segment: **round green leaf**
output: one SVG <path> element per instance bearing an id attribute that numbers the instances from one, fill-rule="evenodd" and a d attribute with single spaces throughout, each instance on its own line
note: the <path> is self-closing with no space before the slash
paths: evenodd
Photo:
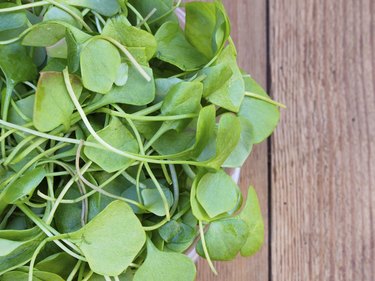
<path id="1" fill-rule="evenodd" d="M 130 264 L 139 253 L 146 241 L 146 235 L 139 220 L 135 215 L 130 207 L 124 201 L 115 201 L 110 204 L 90 222 L 78 231 L 71 234 L 70 238 L 81 250 L 85 256 L 91 269 L 96 273 L 108 276 L 116 276 L 121 274 Z"/>
<path id="2" fill-rule="evenodd" d="M 82 48 L 80 60 L 83 84 L 85 88 L 94 92 L 105 94 L 110 91 L 114 82 L 116 81 L 117 73 L 121 63 L 121 58 L 118 49 L 107 41 L 102 39 L 93 39 Z"/>
<path id="3" fill-rule="evenodd" d="M 237 185 L 230 176 L 222 170 L 217 171 L 219 172 L 213 173 L 208 173 L 203 176 L 199 182 L 197 188 L 197 198 L 199 202 L 204 209 L 206 211 L 210 218 L 214 218 L 219 215 L 230 211 L 234 209 L 238 203 L 238 199 L 239 189 Z"/>
<path id="4" fill-rule="evenodd" d="M 160 281 L 191 281 L 195 280 L 196 270 L 195 266 L 191 259 L 186 256 L 182 254 L 174 253 L 161 252 L 154 246 L 149 239 L 147 242 L 147 257 L 145 261 L 142 265 L 137 271 L 134 277 L 134 281 L 143 281 L 147 280 Z"/>
<path id="5" fill-rule="evenodd" d="M 212 260 L 228 261 L 234 259 L 244 244 L 248 236 L 249 228 L 247 224 L 242 220 L 238 218 L 232 218 L 216 221 L 211 223 L 208 230 L 205 234 L 205 239 L 207 247 L 208 252 Z M 199 241 L 196 248 L 197 252 L 200 256 L 205 257 L 201 241 Z"/>

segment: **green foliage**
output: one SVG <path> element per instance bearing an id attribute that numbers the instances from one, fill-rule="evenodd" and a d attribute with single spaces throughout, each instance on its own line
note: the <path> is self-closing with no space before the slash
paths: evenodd
<path id="1" fill-rule="evenodd" d="M 233 260 L 237 255 L 250 256 L 260 249 L 264 240 L 264 225 L 256 192 L 251 187 L 244 207 L 240 189 L 224 168 L 240 168 L 249 156 L 254 145 L 263 141 L 272 134 L 280 118 L 279 107 L 251 77 L 239 69 L 236 49 L 230 35 L 230 21 L 220 0 L 182 3 L 174 0 L 160 0 L 146 1 L 48 0 L 44 1 L 0 1 L 0 227 L 0 280 L 57 281 L 65 280 L 176 281 L 193 281 L 196 275 L 196 267 L 186 254 L 196 247 L 197 252 L 212 265 L 211 260 Z"/>

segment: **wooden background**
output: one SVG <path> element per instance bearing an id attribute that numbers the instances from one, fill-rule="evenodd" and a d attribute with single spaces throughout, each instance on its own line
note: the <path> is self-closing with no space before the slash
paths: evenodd
<path id="1" fill-rule="evenodd" d="M 220 274 L 216 278 L 210 271 L 205 261 L 201 260 L 198 265 L 198 281 L 279 281 L 322 280 L 343 281 L 375 281 L 375 275 L 375 144 L 375 0 L 223 0 L 232 18 L 234 39 L 238 46 L 240 64 L 258 80 L 276 100 L 286 103 L 289 109 L 283 111 L 280 125 L 268 143 L 256 146 L 252 155 L 242 173 L 241 186 L 245 191 L 250 183 L 254 184 L 260 197 L 263 214 L 267 227 L 265 244 L 261 252 L 248 259 L 239 258 L 232 263 L 215 263 Z"/>

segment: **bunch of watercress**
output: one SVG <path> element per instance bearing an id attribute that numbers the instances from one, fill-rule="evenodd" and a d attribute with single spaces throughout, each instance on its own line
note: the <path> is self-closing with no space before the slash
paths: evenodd
<path id="1" fill-rule="evenodd" d="M 239 187 L 222 168 L 241 167 L 251 151 L 253 145 L 262 142 L 272 133 L 279 119 L 278 103 L 271 100 L 260 86 L 238 67 L 235 47 L 230 37 L 230 22 L 221 1 L 208 2 L 176 3 L 171 0 L 57 0 L 25 1 L 0 1 L 0 89 L 1 93 L 0 180 L 0 280 L 123 280 L 186 281 L 195 279 L 196 271 L 194 263 L 184 254 L 193 247 L 207 260 L 214 271 L 212 260 L 232 260 L 239 253 L 243 256 L 253 255 L 263 244 L 264 228 L 255 189 L 250 188 L 244 205 Z M 180 20 L 175 10 L 180 6 L 186 11 L 186 22 Z"/>

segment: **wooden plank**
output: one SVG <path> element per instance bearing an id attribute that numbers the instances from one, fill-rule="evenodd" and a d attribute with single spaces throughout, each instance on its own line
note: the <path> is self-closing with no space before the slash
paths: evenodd
<path id="1" fill-rule="evenodd" d="M 345 281 L 352 280 L 375 281 L 375 251 L 374 244 L 375 190 L 375 150 L 375 2 L 371 0 L 338 0 L 334 1 L 318 0 L 270 0 L 272 89 L 274 98 L 289 105 L 282 115 L 283 120 L 272 140 L 272 280 L 324 280 Z"/>
<path id="2" fill-rule="evenodd" d="M 238 0 L 236 1 L 224 0 L 224 3 L 228 10 L 232 21 L 233 37 L 238 48 L 239 64 L 265 87 L 267 81 L 266 77 L 267 73 L 266 20 L 266 1 L 262 0 Z M 225 262 L 215 263 L 219 274 L 217 277 L 212 274 L 205 260 L 202 259 L 198 264 L 198 276 L 197 280 L 204 281 L 229 281 L 233 280 L 240 281 L 250 280 L 255 281 L 263 281 L 268 280 L 268 245 L 267 241 L 261 252 L 250 258 L 238 258 L 232 262 Z M 254 185 L 260 197 L 262 212 L 267 226 L 268 222 L 268 184 L 267 180 L 268 176 L 267 163 L 267 144 L 263 144 L 255 147 L 253 153 L 242 170 L 241 181 L 240 186 L 245 195 L 250 183 Z"/>

